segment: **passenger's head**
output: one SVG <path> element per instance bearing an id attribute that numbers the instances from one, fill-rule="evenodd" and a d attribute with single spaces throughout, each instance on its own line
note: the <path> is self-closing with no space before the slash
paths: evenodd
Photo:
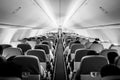
<path id="1" fill-rule="evenodd" d="M 99 41 L 99 37 L 98 39 L 97 37 L 93 43 L 99 43 L 100 39 Z"/>
<path id="2" fill-rule="evenodd" d="M 116 75 L 120 75 L 120 70 L 116 65 L 108 64 L 109 65 L 104 65 L 106 66 L 102 67 L 100 73 L 102 78 L 103 77 Z"/>
<path id="3" fill-rule="evenodd" d="M 115 52 L 109 52 L 107 55 L 107 57 L 109 61 L 110 64 L 114 64 L 115 60 L 115 58 L 119 55 Z"/>
<path id="4" fill-rule="evenodd" d="M 76 37 L 76 40 L 79 41 L 81 39 L 78 37 Z"/>

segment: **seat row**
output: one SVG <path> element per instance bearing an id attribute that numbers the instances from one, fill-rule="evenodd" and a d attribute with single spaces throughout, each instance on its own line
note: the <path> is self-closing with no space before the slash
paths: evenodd
<path id="1" fill-rule="evenodd" d="M 103 45 L 96 40 L 92 43 L 88 44 L 90 42 L 86 41 L 83 41 L 83 39 L 81 43 L 81 41 L 76 39 L 76 40 L 71 42 L 71 41 L 68 40 L 68 43 L 65 44 L 69 45 L 65 48 L 64 54 L 68 69 L 68 72 L 70 79 L 77 80 L 102 80 L 101 75 L 98 75 L 99 74 L 103 66 L 104 67 L 106 65 L 110 64 L 115 65 L 116 61 L 115 57 L 116 58 L 119 57 L 118 50 L 112 48 L 108 49 L 104 49 Z M 119 66 L 117 65 L 116 65 L 117 67 Z M 96 77 L 95 77 L 96 75 L 98 76 Z"/>

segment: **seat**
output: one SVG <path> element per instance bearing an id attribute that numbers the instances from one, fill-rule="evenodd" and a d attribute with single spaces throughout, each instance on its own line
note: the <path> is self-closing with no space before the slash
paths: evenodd
<path id="1" fill-rule="evenodd" d="M 85 49 L 85 46 L 81 44 L 73 44 L 71 47 L 70 53 L 71 57 L 71 60 L 73 60 L 75 56 L 75 51 L 78 49 Z"/>
<path id="2" fill-rule="evenodd" d="M 35 49 L 40 49 L 44 50 L 46 54 L 49 54 L 49 46 L 44 44 L 39 44 L 41 45 L 37 45 L 36 44 Z"/>
<path id="3" fill-rule="evenodd" d="M 48 61 L 51 61 L 50 51 L 49 50 L 49 46 L 44 44 L 39 44 L 41 45 L 37 45 L 36 44 L 35 49 L 41 49 L 45 51 L 47 58 Z"/>
<path id="4" fill-rule="evenodd" d="M 110 64 L 106 65 L 102 67 L 100 72 L 102 79 L 100 80 L 120 80 L 120 68 L 119 68 L 115 65 Z"/>
<path id="5" fill-rule="evenodd" d="M 82 58 L 80 67 L 79 68 L 75 76 L 75 80 L 100 80 L 101 78 L 99 73 L 101 68 L 105 65 L 108 64 L 108 60 L 103 56 L 97 55 L 93 55 L 89 56 L 86 56 Z"/>
<path id="6" fill-rule="evenodd" d="M 4 50 L 5 49 L 13 46 L 9 44 L 0 44 Z"/>
<path id="7" fill-rule="evenodd" d="M 23 53 L 24 54 L 27 50 L 31 49 L 31 46 L 28 44 L 18 44 L 17 47 L 21 49 Z"/>
<path id="8" fill-rule="evenodd" d="M 93 53 L 96 53 L 96 51 L 88 49 L 78 49 L 78 51 L 77 49 L 75 53 L 74 66 L 74 72 L 76 72 L 79 68 L 81 61 L 81 59 L 85 56 L 92 54 L 97 55 Z"/>
<path id="9" fill-rule="evenodd" d="M 117 54 L 117 50 L 115 49 L 105 49 L 103 50 L 102 50 L 100 54 L 106 57 L 108 56 L 106 55 L 110 52 L 116 52 Z"/>
<path id="10" fill-rule="evenodd" d="M 44 44 L 48 45 L 51 50 L 51 46 L 50 41 L 46 40 L 47 41 L 42 41 L 42 44 Z"/>
<path id="11" fill-rule="evenodd" d="M 13 63 L 14 63 L 21 66 L 22 68 L 22 80 L 40 80 L 40 67 L 38 58 L 35 56 L 29 56 L 31 55 L 27 56 L 21 55 L 16 57 L 15 57 L 13 61 Z"/>
<path id="12" fill-rule="evenodd" d="M 100 53 L 104 48 L 104 46 L 100 43 L 92 43 L 90 47 L 88 48 L 94 50 L 98 53 Z"/>
<path id="13" fill-rule="evenodd" d="M 3 56 L 7 59 L 13 56 L 22 55 L 22 52 L 20 48 L 14 48 L 10 47 L 3 50 L 3 52 L 2 56 Z"/>
<path id="14" fill-rule="evenodd" d="M 38 58 L 40 62 L 40 66 L 41 64 L 46 71 L 46 67 L 47 63 L 46 65 L 47 60 L 46 59 L 46 55 L 44 50 L 36 49 L 32 50 L 29 50 L 24 54 L 29 55 L 33 55 L 37 57 L 38 57 Z"/>
<path id="15" fill-rule="evenodd" d="M 4 58 L 6 57 L 0 56 L 0 80 L 22 80 L 21 77 L 21 72 L 20 67 L 17 67 L 19 66 L 12 64 L 14 63 L 8 63 L 6 59 Z"/>
<path id="16" fill-rule="evenodd" d="M 47 41 L 42 41 L 42 44 L 48 45 L 49 47 L 49 51 L 50 49 L 53 55 L 54 53 L 54 49 L 52 45 L 49 40 L 45 40 Z"/>

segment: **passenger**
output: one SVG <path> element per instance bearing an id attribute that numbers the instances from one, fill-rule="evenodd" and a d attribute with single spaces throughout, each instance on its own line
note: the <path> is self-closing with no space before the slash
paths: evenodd
<path id="1" fill-rule="evenodd" d="M 67 41 L 67 45 L 65 49 L 63 54 L 65 55 L 63 56 L 67 56 L 70 51 L 69 47 L 70 41 L 71 40 Z"/>
<path id="2" fill-rule="evenodd" d="M 80 38 L 78 37 L 76 37 L 76 41 L 75 39 L 74 43 L 81 43 L 80 40 Z"/>
<path id="3" fill-rule="evenodd" d="M 100 39 L 99 41 L 99 37 L 98 39 L 97 37 L 93 43 L 99 43 Z"/>
<path id="4" fill-rule="evenodd" d="M 120 68 L 119 68 L 116 66 L 112 64 L 107 64 L 109 65 L 105 65 L 104 68 L 103 66 L 100 72 L 101 76 L 101 77 L 112 76 L 116 75 L 120 75 Z"/>

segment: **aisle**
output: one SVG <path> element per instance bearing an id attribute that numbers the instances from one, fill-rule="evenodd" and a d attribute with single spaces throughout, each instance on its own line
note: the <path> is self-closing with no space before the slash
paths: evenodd
<path id="1" fill-rule="evenodd" d="M 63 52 L 63 48 L 62 41 L 63 40 L 59 39 L 57 48 L 56 53 L 56 59 L 55 68 L 55 72 L 53 80 L 67 80 L 67 76 L 65 64 L 64 59 Z"/>

